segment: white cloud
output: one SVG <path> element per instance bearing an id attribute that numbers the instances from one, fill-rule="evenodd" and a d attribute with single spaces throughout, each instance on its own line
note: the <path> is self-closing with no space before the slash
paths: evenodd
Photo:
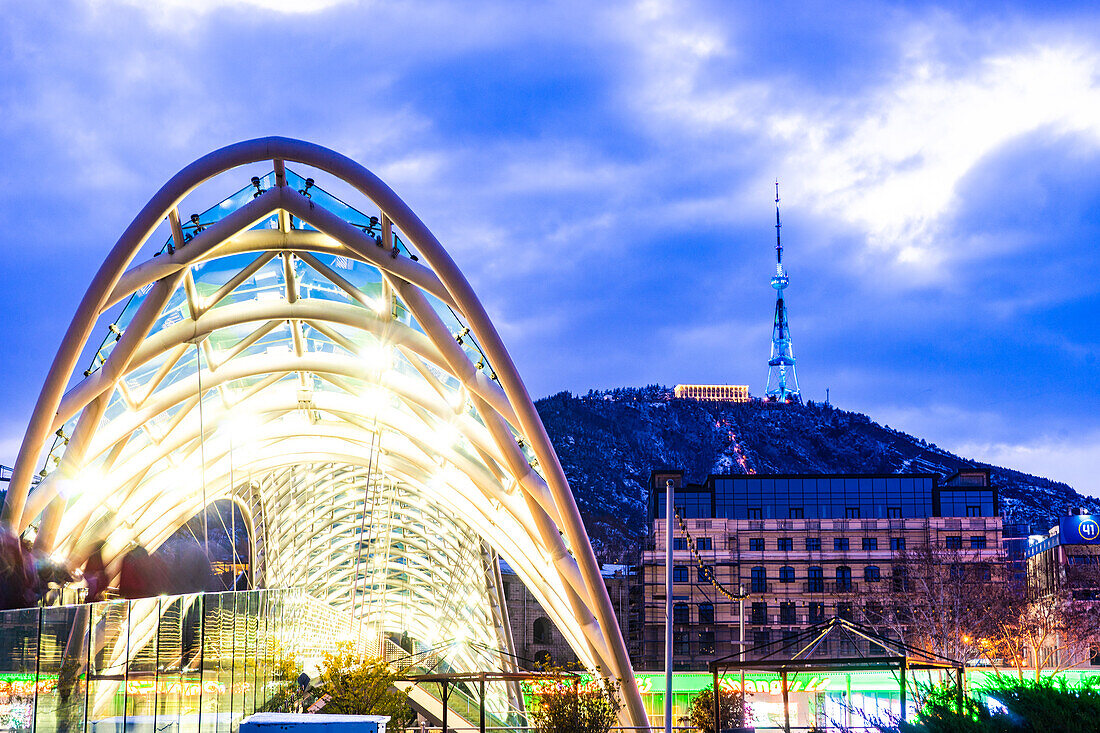
<path id="1" fill-rule="evenodd" d="M 958 451 L 964 455 L 977 457 L 992 464 L 1008 467 L 1066 483 L 1081 493 L 1100 498 L 1100 432 L 1094 432 L 1069 439 L 1040 437 L 1030 442 L 1021 444 L 1005 443 L 966 443 L 958 446 Z"/>
<path id="2" fill-rule="evenodd" d="M 638 23 L 625 31 L 641 62 L 624 86 L 632 103 L 657 135 L 670 139 L 729 141 L 732 148 L 754 140 L 772 150 L 767 170 L 745 182 L 755 188 L 776 170 L 783 171 L 785 195 L 862 232 L 868 254 L 884 253 L 919 283 L 944 276 L 944 266 L 963 248 L 945 239 L 941 228 L 954 210 L 957 184 L 985 157 L 1014 140 L 1041 129 L 1053 135 L 1082 133 L 1100 143 L 1100 81 L 1094 73 L 1100 62 L 1100 49 L 1077 41 L 1022 42 L 1013 48 L 983 55 L 979 49 L 964 65 L 946 62 L 942 56 L 948 37 L 973 38 L 974 49 L 987 48 L 972 27 L 963 33 L 945 17 L 912 25 L 902 37 L 908 38 L 895 59 L 896 69 L 873 86 L 827 95 L 791 79 L 762 80 L 752 72 L 722 75 L 720 83 L 707 76 L 714 63 L 736 64 L 738 51 L 729 23 L 683 13 L 682 6 L 648 0 L 637 7 Z"/>
<path id="3" fill-rule="evenodd" d="M 323 11 L 339 5 L 352 4 L 358 0 L 157 0 L 150 2 L 143 0 L 105 0 L 108 2 L 118 2 L 141 9 L 160 19 L 166 19 L 182 11 L 192 14 L 204 14 L 224 8 L 257 9 L 273 11 L 288 14 L 308 14 Z M 91 0 L 93 5 L 100 5 L 104 0 Z"/>

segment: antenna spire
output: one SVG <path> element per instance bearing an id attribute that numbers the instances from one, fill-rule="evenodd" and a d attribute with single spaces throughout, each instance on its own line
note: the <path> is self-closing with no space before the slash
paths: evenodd
<path id="1" fill-rule="evenodd" d="M 779 202 L 780 204 L 779 187 L 779 183 L 777 178 L 775 182 L 776 196 L 775 200 L 776 206 L 776 239 L 777 263 L 782 263 L 782 247 L 780 235 L 781 226 L 780 219 Z"/>
<path id="2" fill-rule="evenodd" d="M 771 354 L 767 386 L 765 391 L 766 399 L 785 403 L 796 402 L 801 403 L 801 395 L 798 387 L 793 353 L 788 325 L 788 316 L 784 293 L 789 284 L 789 278 L 782 262 L 782 255 L 779 184 L 777 179 L 775 183 L 776 223 L 776 241 L 777 263 L 775 273 L 771 280 L 771 286 L 776 290 L 776 303 Z"/>

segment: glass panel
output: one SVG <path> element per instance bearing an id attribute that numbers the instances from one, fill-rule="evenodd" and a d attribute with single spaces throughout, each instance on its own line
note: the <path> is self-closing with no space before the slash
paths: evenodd
<path id="1" fill-rule="evenodd" d="M 39 609 L 21 609 L 0 613 L 0 659 L 9 660 L 5 665 L 0 683 L 0 689 L 7 698 L 5 702 L 9 705 L 10 727 L 31 729 L 34 721 L 35 661 L 38 649 Z"/>
<path id="2" fill-rule="evenodd" d="M 110 729 L 120 724 L 125 711 L 126 691 L 124 684 L 127 670 L 126 655 L 128 640 L 128 604 L 125 600 L 92 604 L 91 616 L 92 632 L 88 663 L 89 673 L 87 716 L 89 725 Z"/>
<path id="3" fill-rule="evenodd" d="M 129 661 L 125 682 L 126 692 L 126 732 L 151 733 L 155 730 L 157 679 L 157 631 L 160 621 L 160 598 L 145 598 L 131 601 L 128 616 L 129 641 L 127 650 Z"/>
<path id="4" fill-rule="evenodd" d="M 35 728 L 41 731 L 78 731 L 83 729 L 86 692 L 86 668 L 90 605 L 43 608 L 42 641 L 39 652 L 39 673 L 38 698 Z"/>

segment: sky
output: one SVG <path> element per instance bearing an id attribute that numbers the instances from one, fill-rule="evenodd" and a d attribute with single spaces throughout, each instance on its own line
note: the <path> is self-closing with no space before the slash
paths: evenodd
<path id="1" fill-rule="evenodd" d="M 339 0 L 99 0 L 28 3 L 0 0 L 0 246 L 8 272 L 0 309 L 7 326 L 1 366 L 0 463 L 11 465 L 48 366 L 82 294 L 108 250 L 148 198 L 181 167 L 215 148 L 251 137 L 282 135 L 310 140 L 349 155 L 386 180 L 443 242 L 485 303 L 533 396 L 654 383 L 747 383 L 757 396 L 765 390 L 774 300 L 774 180 L 780 180 L 790 322 L 803 397 L 855 410 L 965 456 L 1046 476 L 1100 497 L 1100 247 L 1100 10 L 1087 3 L 1051 3 L 719 2 L 354 2 Z"/>

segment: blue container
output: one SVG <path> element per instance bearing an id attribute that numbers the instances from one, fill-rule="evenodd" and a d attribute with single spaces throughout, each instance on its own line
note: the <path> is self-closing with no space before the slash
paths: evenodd
<path id="1" fill-rule="evenodd" d="M 358 715 L 307 714 L 272 713 L 257 713 L 241 721 L 239 733 L 385 733 L 390 716 Z"/>

